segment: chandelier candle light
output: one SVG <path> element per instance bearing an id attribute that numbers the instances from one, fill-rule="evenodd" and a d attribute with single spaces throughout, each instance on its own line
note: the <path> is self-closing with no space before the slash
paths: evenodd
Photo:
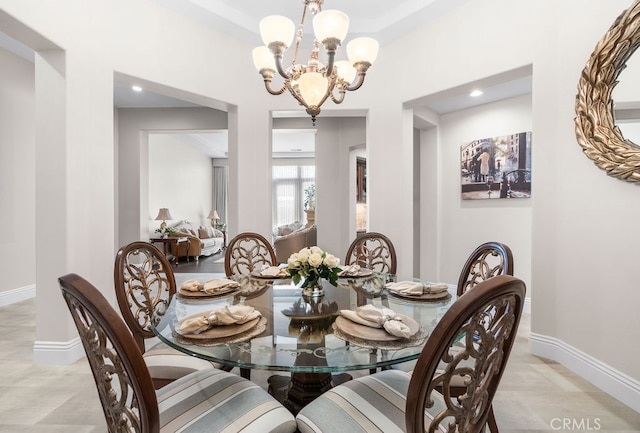
<path id="1" fill-rule="evenodd" d="M 329 10 L 321 11 L 323 0 L 304 0 L 304 7 L 300 23 L 296 31 L 294 22 L 283 16 L 274 15 L 263 18 L 259 23 L 260 33 L 265 46 L 258 47 L 253 50 L 254 65 L 262 76 L 267 90 L 270 94 L 279 95 L 287 89 L 299 103 L 305 107 L 315 126 L 316 116 L 320 113 L 322 105 L 328 97 L 336 104 L 340 104 L 344 99 L 345 92 L 357 90 L 363 83 L 367 70 L 376 59 L 379 45 L 376 40 L 366 37 L 356 38 L 347 44 L 347 53 L 349 60 L 334 61 L 336 51 L 347 35 L 349 19 L 345 13 L 337 10 Z M 312 22 L 315 38 L 308 65 L 295 63 L 302 39 L 304 23 L 307 9 L 314 15 Z M 291 66 L 285 70 L 282 64 L 283 54 L 293 42 L 295 32 L 295 49 Z M 276 90 L 271 89 L 271 82 L 276 70 L 284 79 L 283 88 Z M 328 59 L 327 66 L 320 62 L 318 55 L 320 42 L 324 46 Z M 333 94 L 337 87 L 338 95 Z"/>

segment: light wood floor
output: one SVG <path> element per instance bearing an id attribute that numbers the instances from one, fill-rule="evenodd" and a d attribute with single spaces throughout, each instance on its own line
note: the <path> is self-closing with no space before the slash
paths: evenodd
<path id="1" fill-rule="evenodd" d="M 9 306 L 0 308 L 0 433 L 44 432 L 77 433 L 105 432 L 106 428 L 92 377 L 87 362 L 83 359 L 70 366 L 49 366 L 35 365 L 32 361 L 32 348 L 35 336 L 34 300 L 28 300 Z M 576 431 L 623 432 L 640 432 L 640 414 L 620 403 L 558 364 L 529 355 L 529 317 L 525 316 L 520 328 L 517 341 L 494 403 L 496 417 L 502 433 Z M 265 386 L 269 372 L 254 371 L 251 379 Z"/>

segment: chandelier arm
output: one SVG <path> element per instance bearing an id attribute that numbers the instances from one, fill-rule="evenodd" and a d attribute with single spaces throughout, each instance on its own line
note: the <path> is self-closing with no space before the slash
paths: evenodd
<path id="1" fill-rule="evenodd" d="M 267 79 L 264 79 L 264 82 L 266 90 L 272 95 L 276 95 L 276 96 L 281 94 L 285 91 L 286 87 L 286 84 L 282 86 L 283 87 L 278 90 L 273 90 L 271 87 L 271 80 Z"/>
<path id="2" fill-rule="evenodd" d="M 334 68 L 334 61 L 336 50 L 334 49 L 327 49 L 328 61 L 328 63 L 325 70 L 325 75 L 328 77 L 335 75 Z M 333 80 L 335 84 L 335 77 Z"/>
<path id="3" fill-rule="evenodd" d="M 359 72 L 358 75 L 358 80 L 352 85 L 347 85 L 343 88 L 348 91 L 352 91 L 356 90 L 360 88 L 364 82 L 365 77 L 366 73 L 364 72 Z"/>
<path id="4" fill-rule="evenodd" d="M 336 97 L 333 92 L 332 90 L 329 96 L 331 100 L 336 104 L 340 104 L 343 102 L 345 95 L 345 91 L 343 87 L 344 86 L 339 86 L 339 96 Z"/>
<path id="5" fill-rule="evenodd" d="M 286 80 L 290 78 L 287 74 L 282 65 L 282 61 L 283 57 L 282 54 L 274 54 L 274 58 L 276 66 L 276 68 L 280 76 Z"/>

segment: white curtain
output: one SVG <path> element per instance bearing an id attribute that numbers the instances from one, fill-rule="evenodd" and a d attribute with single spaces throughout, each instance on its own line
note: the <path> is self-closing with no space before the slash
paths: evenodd
<path id="1" fill-rule="evenodd" d="M 302 223 L 306 221 L 306 217 L 304 213 L 304 190 L 309 186 L 315 183 L 315 166 L 300 166 L 296 165 L 284 166 L 273 166 L 272 176 L 273 182 L 273 192 L 272 219 L 274 227 L 292 223 L 297 221 Z"/>
<path id="2" fill-rule="evenodd" d="M 218 222 L 226 223 L 228 219 L 227 214 L 228 181 L 228 167 L 224 166 L 213 166 L 213 209 L 217 210 L 220 219 Z"/>

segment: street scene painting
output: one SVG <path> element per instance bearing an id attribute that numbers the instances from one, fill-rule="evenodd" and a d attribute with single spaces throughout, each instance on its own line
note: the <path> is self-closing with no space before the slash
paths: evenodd
<path id="1" fill-rule="evenodd" d="M 531 197 L 531 131 L 475 140 L 461 146 L 461 185 L 462 199 L 496 199 L 527 198 Z"/>

